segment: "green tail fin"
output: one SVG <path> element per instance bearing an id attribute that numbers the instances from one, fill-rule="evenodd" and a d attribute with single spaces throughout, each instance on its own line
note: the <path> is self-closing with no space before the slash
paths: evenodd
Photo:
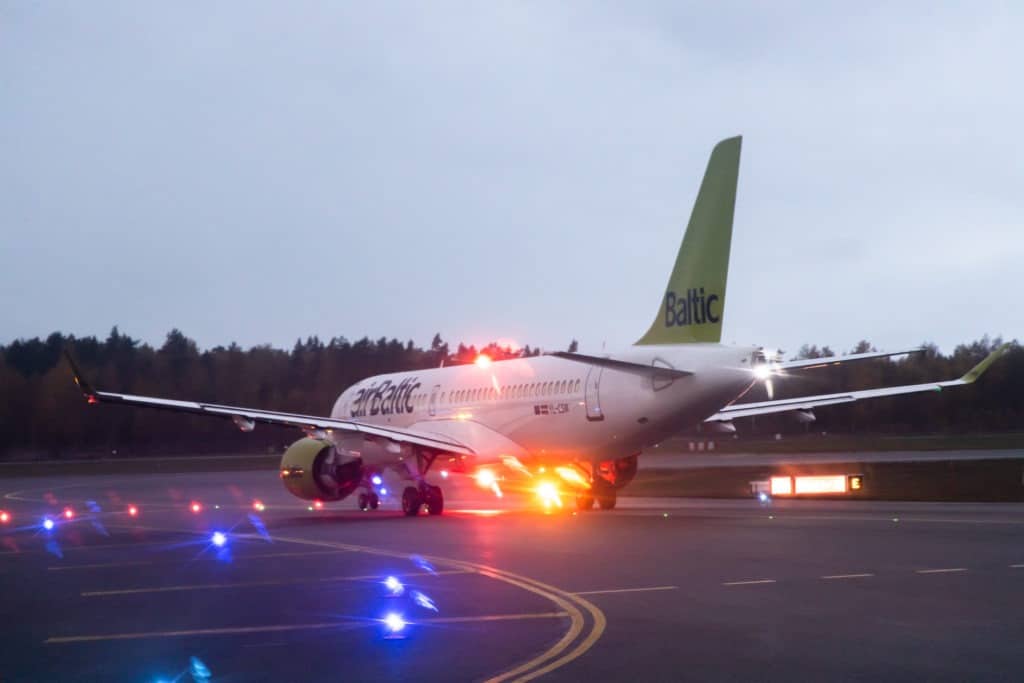
<path id="1" fill-rule="evenodd" d="M 654 321 L 645 335 L 635 343 L 639 345 L 703 342 L 720 342 L 724 312 L 727 276 L 742 137 L 738 136 L 720 141 L 713 150 L 670 278 Z"/>

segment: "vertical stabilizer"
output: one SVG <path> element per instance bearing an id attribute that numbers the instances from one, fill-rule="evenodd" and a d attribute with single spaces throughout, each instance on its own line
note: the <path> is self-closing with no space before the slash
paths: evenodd
<path id="1" fill-rule="evenodd" d="M 712 151 L 708 164 L 674 267 L 654 321 L 644 336 L 635 343 L 640 345 L 703 342 L 720 342 L 724 313 L 727 276 L 742 137 L 738 136 L 720 141 Z"/>

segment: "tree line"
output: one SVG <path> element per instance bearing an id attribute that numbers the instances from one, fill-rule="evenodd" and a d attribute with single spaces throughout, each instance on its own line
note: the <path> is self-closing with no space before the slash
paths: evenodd
<path id="1" fill-rule="evenodd" d="M 0 459 L 77 457 L 82 455 L 125 456 L 184 453 L 276 452 L 296 437 L 294 430 L 261 425 L 251 434 L 243 434 L 228 421 L 120 406 L 88 406 L 73 382 L 62 351 L 70 352 L 90 382 L 99 389 L 325 416 L 342 389 L 370 375 L 472 362 L 482 352 L 496 360 L 538 355 L 540 349 L 502 347 L 493 343 L 480 349 L 460 343 L 453 348 L 437 334 L 427 348 L 394 339 L 300 338 L 290 351 L 265 345 L 244 349 L 236 344 L 202 350 L 179 330 L 172 330 L 158 349 L 113 329 L 106 339 L 54 333 L 45 338 L 21 339 L 0 346 Z M 1024 352 L 1017 345 L 975 385 L 925 396 L 883 399 L 818 410 L 813 429 L 834 432 L 902 433 L 1000 431 L 1020 429 L 1024 415 Z M 924 345 L 924 352 L 893 361 L 871 361 L 806 371 L 773 381 L 775 398 L 954 378 L 964 373 L 1001 342 L 987 337 L 958 347 L 946 356 L 933 345 Z M 784 415 L 736 421 L 741 436 L 810 428 Z M 804 358 L 828 357 L 832 349 L 806 345 L 794 355 Z M 766 400 L 765 388 L 758 384 L 741 400 Z M 848 352 L 871 351 L 871 344 L 862 341 Z"/>

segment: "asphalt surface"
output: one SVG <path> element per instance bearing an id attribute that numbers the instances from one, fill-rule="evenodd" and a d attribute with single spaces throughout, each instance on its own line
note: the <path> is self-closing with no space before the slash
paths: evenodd
<path id="1" fill-rule="evenodd" d="M 13 516 L 0 530 L 0 596 L 4 614 L 0 681 L 128 681 L 511 680 L 540 676 L 548 680 L 973 680 L 1020 680 L 1024 666 L 1024 505 L 722 500 L 620 498 L 619 510 L 573 514 L 570 508 L 544 513 L 533 498 L 508 492 L 501 500 L 466 481 L 445 481 L 448 511 L 441 517 L 403 518 L 393 497 L 378 512 L 358 512 L 350 501 L 311 510 L 285 492 L 272 473 L 239 473 L 26 478 L 2 481 L 0 507 Z M 388 613 L 400 614 L 409 624 L 393 634 L 382 621 Z M 383 581 L 389 575 L 403 582 L 402 595 L 392 596 Z M 223 549 L 210 542 L 217 529 L 227 534 Z M 58 521 L 51 532 L 40 527 L 44 514 Z M 76 513 L 71 521 L 59 518 L 67 505 Z"/>

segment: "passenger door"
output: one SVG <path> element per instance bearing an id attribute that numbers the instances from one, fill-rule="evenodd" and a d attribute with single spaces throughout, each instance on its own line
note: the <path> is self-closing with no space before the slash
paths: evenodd
<path id="1" fill-rule="evenodd" d="M 603 371 L 603 366 L 591 366 L 586 378 L 585 387 L 585 396 L 586 416 L 589 421 L 599 421 L 604 419 L 604 415 L 601 408 L 599 392 L 600 390 L 600 382 Z"/>
<path id="2" fill-rule="evenodd" d="M 429 401 L 428 412 L 430 416 L 435 416 L 437 404 L 441 386 L 436 384 L 432 389 Z"/>

